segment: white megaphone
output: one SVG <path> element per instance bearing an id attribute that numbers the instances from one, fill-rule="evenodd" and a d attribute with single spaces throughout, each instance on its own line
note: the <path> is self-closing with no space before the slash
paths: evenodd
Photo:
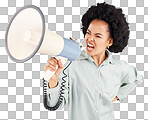
<path id="1" fill-rule="evenodd" d="M 79 43 L 73 40 L 63 38 L 59 35 L 54 33 L 47 29 L 45 29 L 45 21 L 44 16 L 41 10 L 37 7 L 33 5 L 27 5 L 18 10 L 12 18 L 8 26 L 6 33 L 5 46 L 6 44 L 6 50 L 8 54 L 11 59 L 12 60 L 16 62 L 24 62 L 28 60 L 34 56 L 37 52 L 50 55 L 53 56 L 60 56 L 72 61 L 76 60 L 79 56 L 81 51 L 81 48 Z M 54 73 L 55 72 L 50 72 L 50 76 L 48 72 L 48 78 L 46 73 L 46 75 L 45 75 L 48 80 Z"/>

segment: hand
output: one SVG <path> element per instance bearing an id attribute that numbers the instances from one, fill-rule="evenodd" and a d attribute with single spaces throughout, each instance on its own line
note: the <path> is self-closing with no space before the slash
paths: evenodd
<path id="1" fill-rule="evenodd" d="M 45 73 L 48 69 L 49 70 L 53 72 L 55 71 L 55 72 L 51 78 L 49 80 L 49 87 L 52 88 L 56 87 L 58 83 L 58 79 L 60 74 L 62 71 L 64 67 L 64 66 L 61 61 L 61 60 L 62 59 L 58 60 L 53 57 L 51 57 L 47 62 L 45 66 L 44 65 L 44 69 Z M 58 65 L 58 67 L 56 70 L 56 66 Z"/>
<path id="2" fill-rule="evenodd" d="M 117 96 L 111 101 L 114 102 L 119 98 Z"/>

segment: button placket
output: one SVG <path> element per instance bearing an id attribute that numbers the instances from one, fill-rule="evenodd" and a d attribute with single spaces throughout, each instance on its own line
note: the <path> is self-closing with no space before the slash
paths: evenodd
<path id="1" fill-rule="evenodd" d="M 97 104 L 101 104 L 102 99 L 101 98 L 101 94 L 100 90 L 97 90 L 98 98 L 96 101 Z"/>
<path id="2" fill-rule="evenodd" d="M 100 82 L 101 77 L 100 74 L 100 70 L 104 65 L 105 64 L 100 64 L 102 65 L 98 66 L 98 73 L 99 71 L 98 75 L 97 86 L 98 84 L 96 92 L 97 94 L 97 100 L 96 101 L 97 109 L 95 110 L 96 116 L 99 116 L 100 112 L 100 108 L 102 101 L 101 95 L 102 97 L 101 93 L 102 95 L 101 90 L 102 90 Z"/>
<path id="3" fill-rule="evenodd" d="M 101 89 L 100 80 L 99 82 L 100 76 L 100 68 L 97 70 L 99 70 L 99 80 L 98 78 L 99 84 L 99 90 L 98 88 L 97 92 L 99 96 L 98 95 L 99 99 L 100 100 L 96 100 L 99 102 L 96 102 L 101 104 L 102 100 L 101 95 L 102 94 L 101 91 L 102 87 Z M 103 66 L 104 66 L 104 65 L 103 64 Z"/>

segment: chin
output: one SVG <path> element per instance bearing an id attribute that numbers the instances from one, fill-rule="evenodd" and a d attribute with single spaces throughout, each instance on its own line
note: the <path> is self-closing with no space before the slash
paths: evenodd
<path id="1" fill-rule="evenodd" d="M 87 50 L 86 49 L 86 53 L 91 56 L 95 55 L 95 52 L 94 51 L 90 52 Z"/>

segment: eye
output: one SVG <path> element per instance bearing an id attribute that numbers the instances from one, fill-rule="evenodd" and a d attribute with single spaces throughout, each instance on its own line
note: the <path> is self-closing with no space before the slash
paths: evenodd
<path id="1" fill-rule="evenodd" d="M 96 37 L 101 38 L 100 36 L 96 36 Z"/>
<path id="2" fill-rule="evenodd" d="M 88 32 L 86 32 L 86 34 L 91 34 Z"/>

